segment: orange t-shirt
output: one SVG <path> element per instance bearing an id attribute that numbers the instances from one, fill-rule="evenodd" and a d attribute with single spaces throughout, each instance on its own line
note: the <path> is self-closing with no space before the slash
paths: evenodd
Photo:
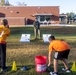
<path id="1" fill-rule="evenodd" d="M 60 51 L 64 51 L 70 49 L 70 46 L 64 41 L 58 40 L 55 40 L 51 41 L 51 42 L 49 46 L 49 51 L 53 51 L 54 50 L 60 52 Z"/>

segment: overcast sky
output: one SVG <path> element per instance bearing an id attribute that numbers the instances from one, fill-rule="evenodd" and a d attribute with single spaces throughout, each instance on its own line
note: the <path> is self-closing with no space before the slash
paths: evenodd
<path id="1" fill-rule="evenodd" d="M 76 13 L 76 0 L 8 0 L 10 4 L 15 5 L 17 5 L 19 1 L 20 2 L 23 3 L 24 1 L 26 5 L 27 3 L 27 6 L 59 6 L 60 10 L 60 14 L 61 13 L 73 12 Z"/>

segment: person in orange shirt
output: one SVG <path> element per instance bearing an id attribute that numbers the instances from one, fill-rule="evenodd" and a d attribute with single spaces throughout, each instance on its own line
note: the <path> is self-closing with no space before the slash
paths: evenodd
<path id="1" fill-rule="evenodd" d="M 68 64 L 67 59 L 70 51 L 70 47 L 65 41 L 61 40 L 56 40 L 54 36 L 50 36 L 49 39 L 49 44 L 50 42 L 49 48 L 48 61 L 49 59 L 48 68 L 52 63 L 52 52 L 55 51 L 54 58 L 54 72 L 50 72 L 50 75 L 58 75 L 58 69 L 57 71 L 58 64 L 58 60 L 62 60 L 63 63 L 65 68 L 62 68 L 62 70 L 68 73 L 70 73 L 70 71 L 68 67 Z"/>
<path id="2" fill-rule="evenodd" d="M 2 21 L 1 19 L 1 24 L 3 25 L 0 25 L 0 62 L 1 72 L 3 72 L 7 69 L 6 64 L 6 40 L 9 35 L 10 35 L 10 31 L 7 19 L 3 19 Z"/>

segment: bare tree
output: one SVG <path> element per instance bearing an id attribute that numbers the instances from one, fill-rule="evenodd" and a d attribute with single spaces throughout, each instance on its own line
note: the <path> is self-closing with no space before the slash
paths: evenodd
<path id="1" fill-rule="evenodd" d="M 17 5 L 20 6 L 26 6 L 28 5 L 24 2 L 20 3 L 22 2 L 17 2 Z"/>
<path id="2" fill-rule="evenodd" d="M 7 0 L 0 0 L 0 6 L 10 6 L 9 1 Z"/>
<path id="3" fill-rule="evenodd" d="M 5 6 L 10 6 L 10 4 L 8 0 L 5 0 Z"/>

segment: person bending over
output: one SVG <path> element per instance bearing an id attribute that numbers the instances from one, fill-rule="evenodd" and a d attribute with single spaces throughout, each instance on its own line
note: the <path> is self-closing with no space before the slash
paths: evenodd
<path id="1" fill-rule="evenodd" d="M 54 66 L 54 72 L 50 72 L 50 75 L 58 75 L 58 68 L 57 70 L 58 64 L 58 60 L 62 60 L 63 63 L 65 68 L 62 68 L 62 70 L 68 73 L 70 72 L 69 67 L 68 69 L 68 64 L 67 59 L 70 51 L 70 47 L 65 41 L 61 40 L 56 40 L 54 36 L 50 36 L 49 39 L 49 44 L 50 42 L 49 48 L 48 61 L 49 61 L 48 65 L 49 67 L 52 63 L 52 52 L 55 51 L 54 58 L 54 64 L 53 62 Z"/>

